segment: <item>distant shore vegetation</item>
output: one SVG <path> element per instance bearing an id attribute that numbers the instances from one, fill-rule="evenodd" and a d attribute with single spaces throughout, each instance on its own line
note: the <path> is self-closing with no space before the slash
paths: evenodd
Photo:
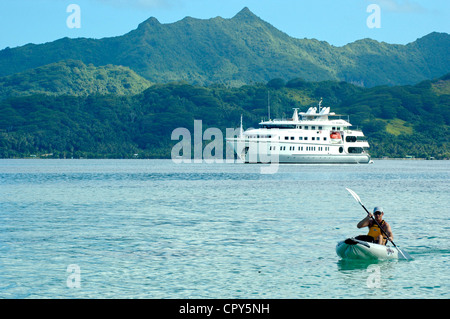
<path id="1" fill-rule="evenodd" d="M 225 132 L 226 128 L 239 128 L 241 114 L 244 120 L 244 127 L 256 127 L 260 121 L 268 116 L 268 102 L 270 106 L 271 117 L 292 117 L 292 108 L 297 107 L 303 110 L 316 105 L 322 97 L 324 106 L 331 106 L 335 114 L 345 114 L 354 126 L 363 130 L 371 146 L 369 152 L 373 158 L 403 158 L 450 159 L 449 138 L 450 108 L 450 74 L 431 81 L 424 81 L 414 85 L 365 88 L 350 83 L 333 81 L 310 82 L 299 78 L 288 80 L 277 78 L 264 83 L 231 87 L 220 84 L 205 86 L 194 85 L 184 82 L 153 84 L 141 82 L 142 90 L 138 93 L 131 91 L 121 95 L 116 92 L 102 92 L 73 95 L 68 87 L 62 95 L 44 91 L 35 94 L 36 87 L 29 91 L 22 90 L 20 95 L 3 97 L 0 102 L 0 158 L 170 158 L 173 145 L 179 141 L 171 141 L 171 133 L 175 128 L 183 127 L 193 132 L 194 120 L 202 120 L 204 130 L 209 127 L 216 127 Z M 91 76 L 101 74 L 92 69 L 87 71 Z M 127 74 L 129 70 L 121 70 Z"/>

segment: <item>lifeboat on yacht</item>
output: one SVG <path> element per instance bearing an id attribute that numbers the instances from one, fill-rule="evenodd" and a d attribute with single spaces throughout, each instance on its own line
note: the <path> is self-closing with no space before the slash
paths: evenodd
<path id="1" fill-rule="evenodd" d="M 330 134 L 330 138 L 332 143 L 337 143 L 342 141 L 342 138 L 340 133 L 335 131 L 332 131 Z"/>

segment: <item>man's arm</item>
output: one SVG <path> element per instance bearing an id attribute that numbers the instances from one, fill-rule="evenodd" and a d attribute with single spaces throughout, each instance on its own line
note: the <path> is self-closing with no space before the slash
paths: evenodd
<path id="1" fill-rule="evenodd" d="M 361 228 L 369 226 L 372 214 L 368 214 L 364 219 L 360 221 L 357 225 L 358 228 Z"/>
<path id="2" fill-rule="evenodd" d="M 387 222 L 386 225 L 385 231 L 387 235 L 388 235 L 390 240 L 391 240 L 392 242 L 394 237 L 390 226 Z"/>

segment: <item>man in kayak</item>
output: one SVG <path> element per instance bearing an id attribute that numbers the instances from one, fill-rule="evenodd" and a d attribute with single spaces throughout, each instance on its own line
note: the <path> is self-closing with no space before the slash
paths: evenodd
<path id="1" fill-rule="evenodd" d="M 374 221 L 372 218 L 372 215 L 378 223 L 383 228 L 384 232 L 388 235 L 390 240 L 393 241 L 393 234 L 390 225 L 382 219 L 384 213 L 382 207 L 375 207 L 373 211 L 373 215 L 370 213 L 362 220 L 357 224 L 357 228 L 369 227 L 369 233 L 365 237 L 370 236 L 369 238 L 373 239 L 372 242 L 377 243 L 381 245 L 385 245 L 387 240 L 385 236 L 378 225 Z"/>

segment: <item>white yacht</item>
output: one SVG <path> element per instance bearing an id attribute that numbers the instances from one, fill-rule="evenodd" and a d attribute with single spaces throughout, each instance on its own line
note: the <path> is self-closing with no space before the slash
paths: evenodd
<path id="1" fill-rule="evenodd" d="M 350 129 L 351 124 L 334 113 L 330 111 L 330 107 L 321 107 L 322 99 L 317 107 L 311 107 L 305 112 L 298 112 L 298 108 L 294 108 L 292 119 L 278 119 L 259 122 L 259 128 L 243 131 L 242 120 L 239 136 L 232 137 L 226 139 L 240 159 L 246 163 L 335 163 L 352 164 L 372 162 L 367 152 L 368 144 L 362 131 Z"/>

